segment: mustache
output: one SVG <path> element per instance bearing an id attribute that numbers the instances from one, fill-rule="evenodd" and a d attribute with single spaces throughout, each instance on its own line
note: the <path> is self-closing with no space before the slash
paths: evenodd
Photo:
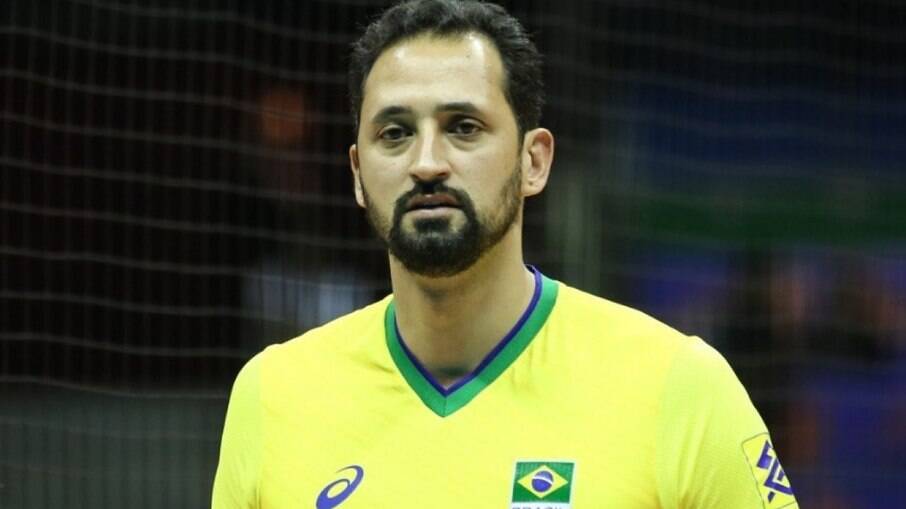
<path id="1" fill-rule="evenodd" d="M 394 213 L 395 217 L 400 217 L 409 209 L 414 200 L 430 196 L 445 195 L 451 198 L 459 207 L 470 209 L 472 208 L 472 202 L 468 194 L 461 190 L 447 186 L 446 184 L 440 181 L 430 181 L 426 182 L 417 182 L 414 187 L 399 197 L 395 202 Z"/>

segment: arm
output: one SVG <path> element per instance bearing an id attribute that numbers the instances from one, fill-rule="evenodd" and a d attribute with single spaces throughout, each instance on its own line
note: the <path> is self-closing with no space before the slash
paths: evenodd
<path id="1" fill-rule="evenodd" d="M 258 484 L 261 465 L 262 436 L 260 396 L 259 388 L 261 353 L 248 362 L 239 373 L 233 386 L 225 421 L 221 445 L 220 456 L 214 483 L 212 498 L 212 509 L 258 509 Z"/>
<path id="2" fill-rule="evenodd" d="M 657 444 L 657 479 L 663 508 L 688 509 L 715 509 L 731 507 L 738 509 L 798 509 L 790 484 L 772 447 L 766 427 L 736 375 L 718 352 L 698 338 L 691 338 L 680 349 L 666 380 Z"/>

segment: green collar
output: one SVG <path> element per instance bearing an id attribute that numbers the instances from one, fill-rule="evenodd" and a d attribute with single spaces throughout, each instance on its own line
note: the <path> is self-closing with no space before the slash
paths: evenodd
<path id="1" fill-rule="evenodd" d="M 531 302 L 514 326 L 482 361 L 474 371 L 447 389 L 441 386 L 419 362 L 405 344 L 397 328 L 394 300 L 388 304 L 385 314 L 385 335 L 389 351 L 397 367 L 411 388 L 430 409 L 441 417 L 449 416 L 464 406 L 502 374 L 522 353 L 545 323 L 556 301 L 558 286 L 556 282 L 542 275 L 536 269 L 531 268 L 535 276 L 535 289 Z"/>

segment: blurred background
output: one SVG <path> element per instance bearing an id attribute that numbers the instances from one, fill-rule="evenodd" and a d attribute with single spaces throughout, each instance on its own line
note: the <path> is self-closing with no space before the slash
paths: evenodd
<path id="1" fill-rule="evenodd" d="M 6 0 L 0 4 L 0 508 L 191 508 L 207 507 L 229 388 L 240 366 L 256 352 L 387 294 L 386 257 L 353 201 L 346 151 L 353 138 L 345 91 L 346 48 L 386 1 Z M 730 360 L 772 431 L 774 441 L 803 508 L 906 507 L 906 4 L 895 0 L 829 1 L 808 0 L 530 1 L 502 1 L 528 26 L 545 57 L 548 100 L 543 123 L 557 134 L 558 154 L 547 193 L 526 205 L 527 259 L 552 278 L 633 306 L 713 344 Z"/>

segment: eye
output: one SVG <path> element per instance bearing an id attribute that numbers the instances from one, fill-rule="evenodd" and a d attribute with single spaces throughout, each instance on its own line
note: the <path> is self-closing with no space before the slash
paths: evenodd
<path id="1" fill-rule="evenodd" d="M 391 125 L 383 129 L 378 133 L 378 137 L 383 141 L 392 142 L 400 141 L 411 134 L 411 131 L 399 125 Z"/>
<path id="2" fill-rule="evenodd" d="M 449 131 L 454 134 L 467 137 L 477 134 L 481 129 L 481 125 L 472 120 L 466 119 L 454 121 L 449 130 Z"/>

